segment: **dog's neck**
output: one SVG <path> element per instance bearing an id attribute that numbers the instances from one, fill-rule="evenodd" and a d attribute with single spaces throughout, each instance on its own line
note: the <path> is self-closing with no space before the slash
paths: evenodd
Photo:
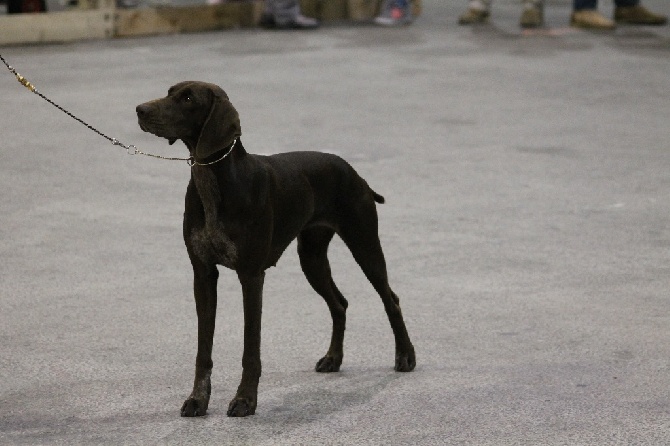
<path id="1" fill-rule="evenodd" d="M 236 137 L 231 145 L 227 146 L 215 152 L 203 159 L 196 158 L 195 152 L 196 154 L 195 144 L 190 144 L 187 140 L 182 140 L 187 147 L 195 165 L 208 165 L 213 166 L 222 163 L 225 159 L 234 157 L 239 158 L 245 156 L 246 152 L 241 142 L 240 137 Z"/>

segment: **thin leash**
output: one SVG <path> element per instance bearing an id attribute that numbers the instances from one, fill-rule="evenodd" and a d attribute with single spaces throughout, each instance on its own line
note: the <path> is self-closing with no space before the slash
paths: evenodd
<path id="1" fill-rule="evenodd" d="M 223 156 L 216 160 L 208 163 L 201 163 L 195 160 L 193 156 L 187 158 L 173 157 L 168 157 L 149 153 L 141 151 L 134 145 L 128 145 L 124 144 L 117 139 L 109 136 L 99 130 L 78 117 L 53 101 L 37 90 L 37 88 L 24 77 L 21 75 L 0 55 L 0 59 L 7 68 L 23 86 L 59 110 L 109 141 L 115 146 L 119 146 L 125 149 L 129 155 L 142 155 L 158 159 L 173 161 L 184 161 L 191 167 L 195 165 L 200 166 L 205 166 L 214 164 L 226 158 L 232 151 L 237 142 L 237 138 L 234 139 L 228 150 Z"/>

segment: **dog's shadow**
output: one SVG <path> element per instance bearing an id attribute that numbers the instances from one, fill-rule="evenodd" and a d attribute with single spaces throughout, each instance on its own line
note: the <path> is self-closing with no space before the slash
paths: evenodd
<path id="1" fill-rule="evenodd" d="M 265 410 L 260 410 L 254 420 L 262 424 L 270 424 L 281 425 L 285 431 L 297 428 L 301 425 L 317 422 L 322 419 L 329 418 L 338 413 L 349 413 L 364 405 L 369 403 L 395 381 L 402 378 L 404 374 L 396 373 L 391 368 L 375 368 L 359 369 L 331 374 L 315 374 L 311 372 L 302 379 L 297 380 L 302 384 L 294 384 L 287 388 L 264 389 L 266 393 L 275 394 L 274 401 L 264 401 Z"/>

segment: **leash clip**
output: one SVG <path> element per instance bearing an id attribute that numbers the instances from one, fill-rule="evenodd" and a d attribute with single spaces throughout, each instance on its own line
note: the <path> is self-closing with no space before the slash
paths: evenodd
<path id="1" fill-rule="evenodd" d="M 141 153 L 140 152 L 135 145 L 131 145 L 127 146 L 119 141 L 117 138 L 111 138 L 110 140 L 113 145 L 118 146 L 119 146 L 126 149 L 128 155 L 135 155 L 139 153 Z"/>
<path id="2" fill-rule="evenodd" d="M 186 164 L 187 162 L 188 166 L 193 167 L 196 163 L 195 158 L 192 156 L 186 159 Z"/>

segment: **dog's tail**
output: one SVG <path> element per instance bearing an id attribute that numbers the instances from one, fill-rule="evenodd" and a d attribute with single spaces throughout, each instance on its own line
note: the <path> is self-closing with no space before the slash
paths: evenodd
<path id="1" fill-rule="evenodd" d="M 373 190 L 370 187 L 370 191 L 372 192 L 374 199 L 374 201 L 380 204 L 382 204 L 385 202 L 385 198 L 381 195 L 377 193 Z"/>

